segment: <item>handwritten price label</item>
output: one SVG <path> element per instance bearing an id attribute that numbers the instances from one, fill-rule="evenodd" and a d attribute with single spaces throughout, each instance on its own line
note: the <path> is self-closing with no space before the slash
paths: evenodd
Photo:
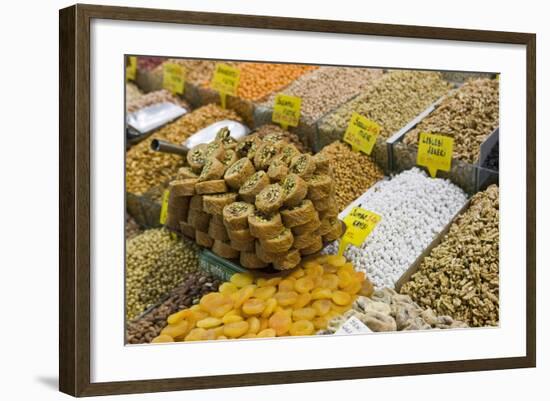
<path id="1" fill-rule="evenodd" d="M 220 93 L 222 107 L 226 109 L 226 96 L 229 95 L 235 96 L 237 93 L 237 89 L 239 84 L 240 76 L 240 70 L 223 63 L 218 63 L 216 66 L 211 84 L 211 87 L 216 90 Z"/>
<path id="2" fill-rule="evenodd" d="M 429 173 L 432 178 L 436 176 L 438 170 L 450 172 L 451 166 L 454 142 L 453 138 L 444 135 L 421 132 L 420 135 L 417 158 L 417 164 L 427 168 Z"/>
<path id="3" fill-rule="evenodd" d="M 272 115 L 272 121 L 281 125 L 285 130 L 289 126 L 296 127 L 299 123 L 301 111 L 301 98 L 282 94 L 277 94 L 275 98 L 273 114 Z"/>
<path id="4" fill-rule="evenodd" d="M 344 219 L 344 223 L 346 224 L 346 231 L 341 240 L 338 254 L 341 255 L 343 254 L 348 245 L 361 246 L 365 240 L 375 228 L 377 224 L 381 221 L 382 217 L 375 213 L 356 206 Z"/>
<path id="5" fill-rule="evenodd" d="M 175 63 L 165 63 L 163 66 L 163 88 L 175 94 L 184 94 L 186 71 L 185 67 Z"/>
<path id="6" fill-rule="evenodd" d="M 135 56 L 129 56 L 128 58 L 128 62 L 126 66 L 126 80 L 134 80 L 136 79 L 137 65 L 137 57 Z"/>
<path id="7" fill-rule="evenodd" d="M 353 150 L 362 152 L 368 155 L 370 155 L 376 142 L 378 136 L 380 132 L 380 127 L 377 123 L 366 118 L 355 112 L 352 115 L 349 123 L 343 138 L 344 141 L 351 145 Z"/>

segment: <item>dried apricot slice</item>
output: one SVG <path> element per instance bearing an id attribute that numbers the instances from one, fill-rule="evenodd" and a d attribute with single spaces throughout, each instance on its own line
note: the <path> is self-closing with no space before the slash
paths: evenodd
<path id="1" fill-rule="evenodd" d="M 305 276 L 307 277 L 303 277 L 296 280 L 294 287 L 295 290 L 300 293 L 306 293 L 311 291 L 314 287 L 314 283 L 313 278 Z"/>
<path id="2" fill-rule="evenodd" d="M 221 284 L 219 288 L 219 292 L 223 294 L 227 294 L 228 295 L 237 291 L 238 289 L 238 287 L 234 284 L 231 282 L 226 282 L 222 284 Z"/>
<path id="3" fill-rule="evenodd" d="M 293 323 L 292 323 L 289 329 L 290 335 L 293 336 L 302 336 L 309 335 L 313 334 L 314 330 L 314 326 L 312 322 L 308 320 L 299 320 Z"/>
<path id="4" fill-rule="evenodd" d="M 330 289 L 320 287 L 322 288 L 316 288 L 312 291 L 311 295 L 313 300 L 324 299 L 331 299 L 332 295 L 332 291 Z"/>
<path id="5" fill-rule="evenodd" d="M 238 322 L 230 323 L 225 325 L 224 328 L 224 335 L 230 338 L 237 338 L 243 335 L 248 331 L 249 327 L 249 326 L 248 322 L 244 321 L 240 321 Z"/>
<path id="6" fill-rule="evenodd" d="M 295 303 L 291 306 L 295 309 L 303 308 L 304 307 L 310 303 L 311 299 L 311 294 L 309 293 L 302 293 L 304 294 L 299 294 L 297 299 Z"/>
<path id="7" fill-rule="evenodd" d="M 249 318 L 248 317 L 247 321 L 249 325 L 248 332 L 246 333 L 256 334 L 260 331 L 260 327 L 261 323 L 260 319 L 257 317 L 253 316 Z"/>
<path id="8" fill-rule="evenodd" d="M 189 317 L 192 313 L 193 312 L 189 309 L 184 309 L 180 311 L 179 311 L 168 316 L 167 321 L 168 324 L 175 324 L 187 317 Z"/>
<path id="9" fill-rule="evenodd" d="M 255 336 L 258 338 L 276 337 L 276 332 L 274 329 L 268 328 L 263 330 L 262 330 Z"/>
<path id="10" fill-rule="evenodd" d="M 274 312 L 277 306 L 277 301 L 275 298 L 271 298 L 266 301 L 266 303 L 265 307 L 261 315 L 263 319 L 264 318 L 269 318 Z"/>
<path id="11" fill-rule="evenodd" d="M 168 335 L 169 336 L 173 338 L 180 337 L 178 336 L 186 335 L 190 328 L 191 328 L 188 321 L 186 320 L 182 320 L 177 323 L 172 325 L 167 326 L 162 329 L 160 334 Z"/>
<path id="12" fill-rule="evenodd" d="M 351 295 L 347 292 L 343 291 L 335 291 L 332 295 L 332 301 L 337 305 L 342 306 L 350 304 L 350 303 L 352 299 Z"/>
<path id="13" fill-rule="evenodd" d="M 202 328 L 196 328 L 191 330 L 187 336 L 185 337 L 185 341 L 199 341 L 203 340 L 206 334 L 206 330 Z"/>
<path id="14" fill-rule="evenodd" d="M 256 298 L 263 299 L 261 300 L 266 300 L 270 298 L 274 295 L 277 290 L 275 286 L 263 286 L 265 287 L 260 287 L 255 289 L 253 296 Z"/>
<path id="15" fill-rule="evenodd" d="M 233 275 L 232 275 L 229 281 L 239 288 L 241 288 L 249 285 L 253 283 L 253 276 L 249 274 L 241 273 L 237 273 Z"/>
<path id="16" fill-rule="evenodd" d="M 240 308 L 248 299 L 252 297 L 255 291 L 256 287 L 255 285 L 248 285 L 238 290 L 235 294 L 234 301 L 235 299 L 234 306 L 236 308 Z"/>
<path id="17" fill-rule="evenodd" d="M 197 327 L 206 329 L 210 329 L 219 326 L 223 323 L 221 319 L 213 317 L 208 317 L 206 318 L 201 320 L 196 323 Z"/>
<path id="18" fill-rule="evenodd" d="M 269 318 L 269 327 L 275 330 L 277 336 L 283 335 L 283 334 L 287 333 L 291 325 L 292 321 L 290 317 L 287 313 L 283 312 L 277 312 Z"/>
<path id="19" fill-rule="evenodd" d="M 317 315 L 319 316 L 323 316 L 330 312 L 332 303 L 330 300 L 326 299 L 321 299 L 323 300 L 317 300 L 313 302 L 312 307 L 317 311 Z"/>
<path id="20" fill-rule="evenodd" d="M 308 307 L 304 308 L 296 309 L 292 312 L 292 317 L 294 321 L 305 320 L 312 320 L 315 318 L 317 311 L 312 307 Z"/>
<path id="21" fill-rule="evenodd" d="M 278 305 L 283 306 L 281 307 L 289 306 L 295 303 L 298 297 L 298 294 L 294 291 L 289 290 L 291 291 L 282 291 L 275 294 L 274 297 L 277 301 Z"/>
<path id="22" fill-rule="evenodd" d="M 244 302 L 242 306 L 242 311 L 248 315 L 258 315 L 262 313 L 265 308 L 266 305 L 264 301 L 260 299 L 255 298 L 251 298 Z"/>
<path id="23" fill-rule="evenodd" d="M 163 343 L 174 342 L 174 339 L 170 336 L 165 334 L 161 334 L 151 340 L 151 343 Z"/>

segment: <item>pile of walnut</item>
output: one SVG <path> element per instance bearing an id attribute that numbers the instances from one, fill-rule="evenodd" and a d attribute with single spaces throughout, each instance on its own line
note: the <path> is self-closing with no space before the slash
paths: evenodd
<path id="1" fill-rule="evenodd" d="M 251 269 L 267 268 L 271 263 L 276 270 L 286 270 L 294 268 L 300 263 L 302 256 L 313 254 L 321 250 L 324 243 L 333 241 L 342 235 L 342 225 L 337 218 L 338 210 L 334 195 L 335 188 L 329 160 L 325 155 L 302 154 L 278 132 L 261 138 L 253 133 L 236 142 L 230 135 L 228 129 L 221 129 L 213 143 L 197 145 L 187 153 L 187 165 L 179 170 L 177 179 L 171 182 L 166 226 L 196 240 L 199 245 L 208 248 L 221 257 L 239 260 L 242 266 Z"/>
<path id="2" fill-rule="evenodd" d="M 497 326 L 499 321 L 499 189 L 495 184 L 473 196 L 469 207 L 452 225 L 449 232 L 423 261 L 419 269 L 401 289 L 401 293 L 410 295 L 420 306 L 433 308 L 437 313 L 448 315 L 465 322 L 474 327 L 485 326 Z"/>
<path id="3" fill-rule="evenodd" d="M 410 299 L 409 295 L 401 295 L 392 289 L 384 288 L 385 289 L 375 291 L 370 298 L 363 296 L 358 297 L 353 306 L 349 311 L 342 315 L 334 318 L 328 323 L 327 329 L 319 332 L 319 334 L 334 334 L 350 317 L 356 317 L 374 332 L 420 330 L 431 329 L 436 328 L 440 329 L 457 328 L 464 328 L 468 327 L 465 323 L 455 320 L 449 316 L 437 316 L 432 309 L 424 309 Z"/>

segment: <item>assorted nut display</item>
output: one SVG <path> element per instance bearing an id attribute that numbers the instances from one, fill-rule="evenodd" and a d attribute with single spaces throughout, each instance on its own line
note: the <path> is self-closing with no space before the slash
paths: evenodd
<path id="1" fill-rule="evenodd" d="M 449 315 L 474 327 L 481 326 L 497 326 L 499 319 L 499 188 L 493 184 L 485 191 L 475 194 L 471 200 L 468 210 L 459 216 L 441 242 L 422 262 L 417 273 L 402 287 L 401 292 L 410 295 L 421 307 L 429 307 L 441 314 Z"/>
<path id="2" fill-rule="evenodd" d="M 377 289 L 385 287 L 394 288 L 396 282 L 435 237 L 465 204 L 467 199 L 466 194 L 458 187 L 447 180 L 429 178 L 426 173 L 416 168 L 403 172 L 389 180 L 380 181 L 360 198 L 362 208 L 379 214 L 382 219 L 360 247 L 350 245 L 345 253 L 357 269 L 365 272 Z M 338 242 L 325 250 L 329 253 L 334 252 L 338 249 Z"/>
<path id="3" fill-rule="evenodd" d="M 320 135 L 324 138 L 319 138 L 325 145 L 341 138 L 353 113 L 358 113 L 379 124 L 380 128 L 379 137 L 388 138 L 402 128 L 410 121 L 434 102 L 445 94 L 451 89 L 451 85 L 441 77 L 441 73 L 435 72 L 411 71 L 403 70 L 390 72 L 371 83 L 363 93 L 337 109 L 322 119 L 319 124 Z"/>
<path id="4" fill-rule="evenodd" d="M 180 283 L 188 273 L 195 271 L 198 267 L 198 247 L 190 241 L 173 238 L 166 229 L 150 229 L 126 241 L 126 267 L 125 271 L 126 291 L 126 316 L 128 320 L 132 320 L 148 308 L 156 303 L 168 292 Z"/>
<path id="5" fill-rule="evenodd" d="M 195 341 L 313 335 L 317 330 L 325 329 L 332 318 L 349 310 L 359 294 L 370 294 L 373 288 L 363 274 L 355 271 L 353 267 L 344 257 L 334 256 L 322 256 L 308 260 L 286 277 L 255 278 L 251 275 L 238 273 L 232 276 L 230 281 L 220 285 L 218 292 L 212 292 L 202 297 L 197 305 L 180 310 L 167 318 L 167 324 L 151 342 L 158 343 L 185 341 Z"/>
<path id="6" fill-rule="evenodd" d="M 277 270 L 288 270 L 297 266 L 303 256 L 312 254 L 321 250 L 325 242 L 334 240 L 341 235 L 342 226 L 338 219 L 330 160 L 322 155 L 314 156 L 302 153 L 279 132 L 274 131 L 260 138 L 257 134 L 251 134 L 236 142 L 226 129 L 221 129 L 213 143 L 196 145 L 187 155 L 187 165 L 181 169 L 179 177 L 170 183 L 167 226 L 195 240 L 198 245 L 211 249 L 215 254 L 228 259 L 238 259 L 243 267 L 250 269 L 263 269 L 270 265 Z"/>
<path id="7" fill-rule="evenodd" d="M 187 108 L 190 112 L 159 129 L 126 151 L 126 184 L 127 198 L 125 289 L 126 343 L 136 344 L 338 334 L 358 320 L 370 332 L 453 329 L 499 325 L 499 188 L 488 183 L 498 182 L 498 137 L 491 136 L 499 124 L 499 83 L 491 75 L 349 67 L 320 67 L 307 65 L 138 57 L 139 79 L 126 85 L 126 110 L 130 112 L 161 102 L 171 102 Z M 442 134 L 454 137 L 454 157 L 492 176 L 473 192 L 455 178 L 431 178 L 423 169 L 394 163 L 404 157 L 376 147 L 401 130 L 404 145 L 416 145 L 420 131 Z M 224 119 L 246 124 L 251 132 L 235 140 L 228 126 L 220 128 L 215 136 L 179 155 L 150 150 L 153 138 L 179 145 L 198 131 Z M 359 246 L 349 245 L 340 256 L 340 241 L 348 228 L 343 221 L 354 205 L 381 216 L 375 227 Z M 379 137 L 370 157 L 341 140 L 354 112 L 380 125 Z M 277 93 L 301 98 L 300 124 L 288 130 L 257 117 L 255 110 L 271 110 Z M 218 62 L 240 69 L 240 78 L 236 96 L 228 96 L 222 109 L 220 95 L 209 88 Z M 164 61 L 185 66 L 185 93 L 176 96 L 165 90 L 145 89 L 143 82 L 158 89 Z M 213 266 L 201 266 L 205 256 Z M 154 86 L 147 75 L 156 76 Z"/>
<path id="8" fill-rule="evenodd" d="M 320 154 L 330 159 L 330 164 L 332 168 L 335 185 L 335 196 L 339 212 L 343 211 L 351 202 L 357 198 L 373 185 L 383 178 L 383 172 L 379 166 L 367 155 L 363 153 L 352 151 L 350 146 L 340 141 L 336 141 L 323 148 Z"/>
<path id="9" fill-rule="evenodd" d="M 155 152 L 150 147 L 151 140 L 159 139 L 178 144 L 182 142 L 195 132 L 210 125 L 215 122 L 222 120 L 227 120 L 241 121 L 240 117 L 233 111 L 223 109 L 211 103 L 192 112 L 165 126 L 145 140 L 135 145 L 126 152 L 126 191 L 138 195 L 145 193 L 149 189 L 158 185 L 176 176 L 179 168 L 183 166 L 184 159 L 178 155 Z"/>
<path id="10" fill-rule="evenodd" d="M 497 80 L 491 79 L 477 79 L 468 81 L 462 86 L 444 99 L 429 116 L 425 118 L 412 130 L 405 135 L 404 142 L 408 144 L 417 144 L 420 132 L 427 132 L 441 134 L 454 138 L 453 157 L 471 163 L 477 163 L 481 144 L 499 125 L 499 84 Z"/>

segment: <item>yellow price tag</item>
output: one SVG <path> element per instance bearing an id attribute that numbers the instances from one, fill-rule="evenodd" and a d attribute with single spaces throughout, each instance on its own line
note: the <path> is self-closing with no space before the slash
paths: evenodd
<path id="1" fill-rule="evenodd" d="M 450 171 L 453 153 L 454 139 L 450 137 L 438 134 L 432 134 L 424 132 L 421 132 L 418 148 L 417 163 L 419 166 L 423 166 L 427 168 L 431 177 L 435 177 L 438 170 L 445 171 Z"/>
<path id="2" fill-rule="evenodd" d="M 186 71 L 185 67 L 175 63 L 163 63 L 163 88 L 175 94 L 184 94 L 185 83 Z"/>
<path id="3" fill-rule="evenodd" d="M 222 106 L 224 109 L 226 106 L 226 96 L 229 95 L 235 96 L 237 93 L 237 89 L 239 84 L 240 76 L 240 70 L 223 63 L 217 63 L 216 66 L 211 84 L 211 87 L 219 92 L 220 94 Z"/>
<path id="4" fill-rule="evenodd" d="M 135 56 L 130 56 L 129 55 L 128 60 L 126 67 L 126 80 L 134 80 L 136 79 L 137 65 L 137 57 Z"/>
<path id="5" fill-rule="evenodd" d="M 168 209 L 169 193 L 170 193 L 169 189 L 166 189 L 163 193 L 162 200 L 160 216 L 159 220 L 161 225 L 167 224 L 166 223 L 168 215 Z"/>
<path id="6" fill-rule="evenodd" d="M 290 96 L 282 94 L 277 94 L 275 98 L 274 107 L 272 117 L 272 121 L 281 125 L 285 130 L 290 126 L 296 127 L 299 123 L 301 111 L 301 97 Z"/>
<path id="7" fill-rule="evenodd" d="M 381 221 L 381 216 L 371 211 L 369 211 L 359 207 L 355 207 L 351 211 L 344 219 L 344 223 L 346 224 L 346 231 L 341 239 L 338 254 L 342 255 L 349 244 L 360 246 L 371 233 L 379 222 Z"/>
<path id="8" fill-rule="evenodd" d="M 353 112 L 349 123 L 343 138 L 344 141 L 351 145 L 353 150 L 357 151 L 358 150 L 368 155 L 370 155 L 376 142 L 378 136 L 380 132 L 380 127 L 376 122 L 372 121 L 357 113 Z"/>

